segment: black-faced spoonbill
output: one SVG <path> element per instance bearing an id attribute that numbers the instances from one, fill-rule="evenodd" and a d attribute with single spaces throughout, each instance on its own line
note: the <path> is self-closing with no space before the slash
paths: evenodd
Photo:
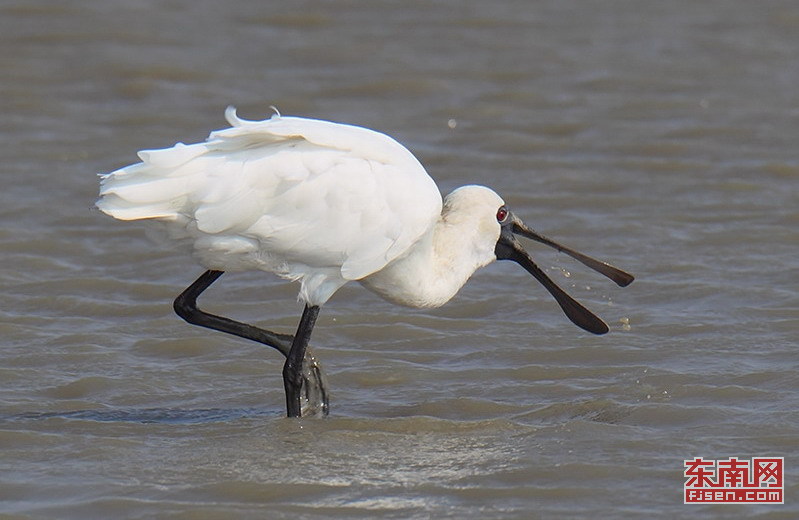
<path id="1" fill-rule="evenodd" d="M 323 414 L 327 412 L 326 388 L 315 360 L 308 352 L 308 343 L 321 306 L 347 281 L 356 281 L 391 302 L 412 307 L 439 307 L 451 299 L 477 269 L 496 260 L 514 260 L 543 284 L 574 324 L 597 335 L 608 332 L 608 325 L 558 287 L 533 261 L 513 235 L 519 235 L 552 246 L 625 287 L 634 280 L 632 275 L 560 245 L 529 228 L 507 208 L 501 197 L 487 187 L 470 185 L 456 189 L 443 200 L 438 189 L 421 164 L 405 147 L 386 135 L 365 128 L 310 119 L 276 116 L 264 121 L 242 121 L 231 106 L 224 113 L 232 128 L 212 132 L 206 142 L 138 152 L 142 161 L 102 176 L 98 209 L 120 220 L 152 220 L 162 225 L 170 238 L 187 243 L 206 272 L 175 300 L 175 312 L 191 323 L 261 342 L 282 352 L 286 356 L 283 372 L 288 417 L 299 417 L 315 391 Z M 279 334 L 197 309 L 196 298 L 226 271 L 263 270 L 300 283 L 299 299 L 306 305 L 295 336 Z"/>

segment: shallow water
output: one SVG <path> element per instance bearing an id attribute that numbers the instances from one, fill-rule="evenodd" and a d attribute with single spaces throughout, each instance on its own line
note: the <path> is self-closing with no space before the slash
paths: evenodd
<path id="1" fill-rule="evenodd" d="M 6 2 L 0 8 L 1 173 L 3 177 L 0 282 L 0 515 L 11 518 L 640 518 L 793 518 L 799 512 L 796 458 L 799 439 L 797 355 L 799 246 L 799 66 L 799 8 L 792 2 L 354 2 L 318 3 L 116 2 Z M 636 274 L 637 282 L 622 290 L 563 256 L 530 244 L 533 255 L 563 287 L 610 322 L 612 333 L 597 338 L 572 327 L 543 289 L 516 265 L 495 264 L 479 272 L 449 305 L 429 312 L 395 308 L 356 285 L 342 289 L 322 311 L 313 340 L 333 390 L 329 419 L 285 420 L 279 355 L 254 344 L 191 327 L 172 314 L 171 300 L 203 271 L 180 253 L 149 241 L 140 225 L 115 222 L 92 209 L 98 188 L 96 174 L 134 162 L 136 150 L 194 141 L 225 125 L 221 113 L 232 102 L 246 119 L 267 117 L 273 104 L 284 113 L 360 124 L 392 134 L 416 153 L 445 192 L 466 182 L 492 185 L 533 228 Z M 683 506 L 683 458 L 786 456 L 786 504 L 769 506 Z M 227 274 L 202 300 L 214 312 L 292 332 L 300 313 L 295 287 L 263 274 Z"/>

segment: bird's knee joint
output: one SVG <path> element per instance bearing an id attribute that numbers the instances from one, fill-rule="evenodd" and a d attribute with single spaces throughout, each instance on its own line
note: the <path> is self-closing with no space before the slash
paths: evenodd
<path id="1" fill-rule="evenodd" d="M 193 324 L 196 322 L 196 318 L 198 310 L 194 301 L 188 301 L 181 295 L 174 300 L 173 304 L 173 308 L 176 314 L 187 322 Z"/>
<path id="2" fill-rule="evenodd" d="M 304 380 L 302 372 L 302 363 L 298 365 L 292 362 L 288 361 L 284 365 L 283 370 L 283 374 L 284 383 L 291 386 L 293 388 L 299 390 L 302 386 Z"/>

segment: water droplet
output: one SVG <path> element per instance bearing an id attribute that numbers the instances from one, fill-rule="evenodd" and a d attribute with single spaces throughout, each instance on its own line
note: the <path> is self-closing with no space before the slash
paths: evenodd
<path id="1" fill-rule="evenodd" d="M 630 321 L 628 317 L 623 317 L 619 319 L 619 321 L 622 325 L 622 330 L 627 331 L 631 330 Z"/>

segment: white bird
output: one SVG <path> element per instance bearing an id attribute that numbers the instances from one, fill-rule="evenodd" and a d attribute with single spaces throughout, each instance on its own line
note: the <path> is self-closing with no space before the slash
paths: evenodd
<path id="1" fill-rule="evenodd" d="M 323 411 L 327 412 L 327 398 L 320 372 L 309 372 L 309 364 L 319 368 L 306 351 L 319 309 L 342 285 L 354 280 L 391 302 L 412 307 L 439 307 L 451 299 L 477 269 L 501 258 L 517 262 L 544 285 L 574 324 L 599 335 L 609 331 L 605 323 L 565 293 L 540 270 L 514 237 L 515 233 L 555 247 L 624 286 L 632 282 L 632 275 L 558 244 L 532 230 L 508 210 L 502 198 L 487 187 L 471 185 L 456 189 L 443 200 L 437 187 L 418 160 L 401 144 L 384 134 L 360 127 L 304 118 L 275 116 L 265 121 L 247 121 L 237 117 L 235 109 L 229 106 L 224 115 L 232 127 L 212 132 L 206 142 L 138 152 L 140 162 L 103 175 L 97 208 L 119 220 L 154 220 L 165 229 L 169 237 L 192 246 L 194 258 L 208 270 L 175 300 L 175 311 L 188 322 L 255 340 L 275 348 L 287 356 L 283 371 L 288 416 L 302 415 L 302 388 L 315 387 L 323 393 Z M 279 334 L 202 311 L 196 307 L 196 298 L 225 271 L 263 270 L 300 283 L 299 299 L 306 305 L 295 336 Z"/>

